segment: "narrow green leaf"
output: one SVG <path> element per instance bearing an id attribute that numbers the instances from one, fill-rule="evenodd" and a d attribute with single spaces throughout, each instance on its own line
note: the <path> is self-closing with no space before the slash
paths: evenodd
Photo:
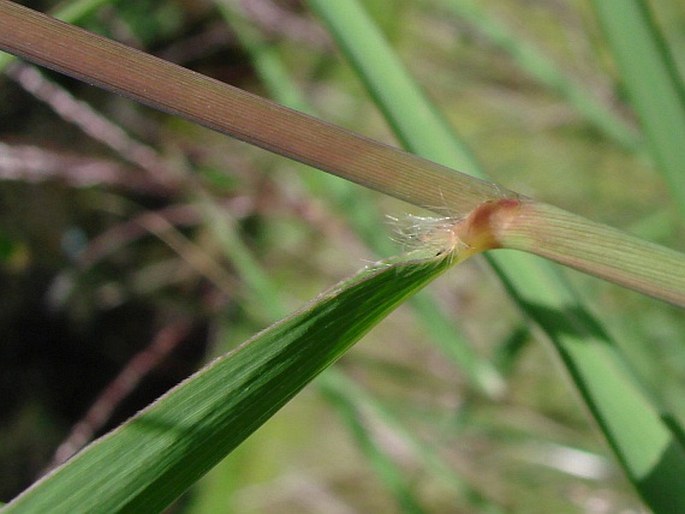
<path id="1" fill-rule="evenodd" d="M 341 283 L 292 316 L 272 326 L 226 356 L 220 358 L 172 390 L 131 420 L 87 448 L 10 503 L 3 512 L 11 513 L 136 512 L 159 512 L 262 424 L 317 375 L 329 366 L 396 306 L 450 266 L 453 259 L 418 256 L 422 258 L 382 263 Z"/>
<path id="2" fill-rule="evenodd" d="M 593 0 L 594 6 L 617 61 L 626 90 L 639 117 L 654 159 L 668 181 L 670 189 L 680 208 L 680 213 L 685 213 L 685 146 L 683 142 L 685 135 L 685 89 L 669 49 L 654 20 L 646 3 L 642 0 Z"/>
<path id="3" fill-rule="evenodd" d="M 424 156 L 438 163 L 474 175 L 479 166 L 470 150 L 462 141 L 455 137 L 454 130 L 446 120 L 427 99 L 424 93 L 412 81 L 408 81 L 404 67 L 387 42 L 380 34 L 374 23 L 356 2 L 336 3 L 316 0 L 308 3 L 321 17 L 347 57 L 358 72 L 359 76 L 404 147 L 413 153 Z M 441 202 L 450 202 L 445 197 Z M 440 206 L 437 202 L 432 208 Z"/>
<path id="4" fill-rule="evenodd" d="M 408 510 L 420 510 L 419 503 L 408 488 L 402 487 L 401 469 L 387 453 L 381 444 L 377 444 L 366 427 L 356 422 L 355 412 L 361 408 L 377 413 L 387 424 L 392 426 L 395 432 L 412 447 L 436 479 L 447 482 L 449 486 L 459 491 L 473 505 L 477 505 L 489 513 L 500 513 L 499 509 L 471 487 L 431 448 L 405 429 L 392 413 L 350 380 L 341 372 L 330 369 L 316 381 L 321 390 L 328 394 L 333 394 L 337 400 L 334 404 L 345 412 L 340 413 L 348 422 L 363 451 L 373 460 L 374 467 L 388 486 L 400 505 L 406 505 Z M 256 303 L 270 315 L 282 316 L 283 310 L 278 289 L 265 272 L 255 264 L 256 260 L 249 254 L 249 250 L 235 232 L 229 220 L 207 199 L 202 204 L 207 220 L 221 243 L 225 253 L 244 279 L 253 301 L 250 305 Z M 479 378 L 489 379 L 488 370 L 468 347 L 462 348 L 458 340 L 452 342 L 448 351 L 462 354 L 457 359 L 461 364 L 471 366 L 466 370 Z M 422 308 L 434 307 L 428 302 L 420 302 Z M 422 313 L 434 321 L 438 315 Z M 410 299 L 417 300 L 421 292 Z M 443 336 L 444 344 L 448 344 L 447 338 Z M 498 375 L 491 380 L 500 379 Z M 443 326 L 437 321 L 438 328 Z"/>
<path id="5" fill-rule="evenodd" d="M 597 321 L 579 304 L 576 296 L 571 290 L 561 295 L 557 285 L 561 276 L 551 282 L 544 282 L 539 290 L 530 286 L 541 279 L 535 261 L 525 254 L 507 250 L 502 252 L 502 258 L 518 266 L 519 275 L 508 276 L 505 285 L 527 315 L 541 327 L 552 341 L 576 387 L 631 481 L 648 506 L 656 513 L 667 514 L 685 511 L 685 448 L 677 433 L 663 418 L 663 414 L 651 396 L 642 390 L 616 344 Z"/>

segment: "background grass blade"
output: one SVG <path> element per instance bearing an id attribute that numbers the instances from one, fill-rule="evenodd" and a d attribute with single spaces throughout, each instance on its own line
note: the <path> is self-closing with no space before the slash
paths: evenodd
<path id="1" fill-rule="evenodd" d="M 639 148 L 640 142 L 635 130 L 609 108 L 593 96 L 591 92 L 566 73 L 534 45 L 524 39 L 493 16 L 480 4 L 471 0 L 439 0 L 438 3 L 459 17 L 474 25 L 481 32 L 511 56 L 519 67 L 545 86 L 567 100 L 574 108 L 608 137 L 628 149 L 635 150 Z"/>
<path id="2" fill-rule="evenodd" d="M 685 213 L 685 146 L 682 141 L 685 136 L 685 88 L 667 45 L 659 31 L 646 3 L 641 0 L 594 0 L 593 4 L 617 62 L 626 91 L 640 119 L 653 158 L 667 179 L 670 189 L 680 208 L 681 213 Z"/>
<path id="3" fill-rule="evenodd" d="M 375 468 L 376 472 L 392 491 L 397 501 L 399 512 L 410 514 L 420 514 L 426 512 L 419 504 L 411 493 L 407 478 L 394 464 L 387 454 L 381 451 L 373 439 L 373 435 L 364 424 L 362 416 L 354 402 L 348 401 L 340 389 L 336 389 L 332 385 L 324 386 L 324 392 L 329 401 L 334 404 L 339 415 L 348 426 L 350 431 L 372 467 Z"/>
<path id="4" fill-rule="evenodd" d="M 113 432 L 91 445 L 50 475 L 40 481 L 8 505 L 5 512 L 159 512 L 255 430 L 318 374 L 330 365 L 396 306 L 451 265 L 451 259 L 429 258 L 388 263 L 343 282 L 294 315 L 272 326 L 233 352 L 215 361 Z"/>
<path id="5" fill-rule="evenodd" d="M 469 501 L 470 506 L 477 509 L 484 514 L 502 514 L 508 511 L 496 505 L 480 491 L 470 486 L 464 479 L 459 477 L 453 468 L 446 464 L 437 451 L 414 434 L 409 433 L 398 422 L 385 406 L 371 398 L 352 380 L 333 369 L 328 371 L 328 378 L 322 386 L 325 394 L 335 398 L 335 402 L 341 402 L 345 408 L 343 415 L 352 417 L 347 421 L 352 424 L 363 423 L 363 414 L 358 411 L 360 405 L 390 427 L 395 434 L 399 434 L 425 462 L 427 470 L 431 472 L 436 480 L 445 483 L 452 489 L 456 490 Z M 360 434 L 356 436 L 364 439 L 365 444 L 373 444 L 370 434 Z M 378 451 L 373 448 L 368 448 L 369 451 Z M 357 426 L 356 431 L 364 428 Z"/>
<path id="6" fill-rule="evenodd" d="M 644 392 L 635 385 L 617 348 L 599 324 L 578 301 L 565 280 L 547 265 L 526 256 L 508 253 L 493 255 L 490 260 L 511 294 L 526 314 L 540 326 L 551 339 L 585 401 L 630 478 L 648 505 L 657 512 L 668 513 L 685 509 L 685 449 Z M 358 2 L 350 0 L 343 5 L 322 0 L 309 0 L 309 4 L 321 17 L 334 35 L 377 101 L 383 101 L 382 111 L 391 113 L 389 122 L 397 130 L 405 127 L 400 139 L 412 142 L 411 149 L 448 165 L 455 165 L 449 158 L 465 146 L 456 142 L 447 149 L 430 144 L 431 135 L 442 141 L 449 141 L 449 134 L 444 133 L 445 122 L 438 116 L 428 120 L 424 113 L 437 111 L 425 105 L 415 114 L 413 110 L 414 104 L 395 94 L 417 88 Z M 633 431 L 630 419 L 640 418 L 640 431 Z M 426 98 L 419 90 L 409 97 L 422 102 Z M 484 173 L 477 166 L 467 170 L 482 177 Z M 471 160 L 470 156 L 461 155 L 459 162 Z M 664 486 L 671 496 L 664 500 Z M 421 118 L 421 126 L 411 121 Z"/>

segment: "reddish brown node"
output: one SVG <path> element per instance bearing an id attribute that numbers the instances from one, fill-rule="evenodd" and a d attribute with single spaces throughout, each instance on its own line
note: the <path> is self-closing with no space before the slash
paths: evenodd
<path id="1" fill-rule="evenodd" d="M 477 252 L 498 248 L 502 246 L 498 236 L 511 222 L 518 214 L 522 205 L 521 200 L 508 198 L 497 200 L 487 201 L 477 207 L 455 228 L 456 234 L 464 243 Z"/>

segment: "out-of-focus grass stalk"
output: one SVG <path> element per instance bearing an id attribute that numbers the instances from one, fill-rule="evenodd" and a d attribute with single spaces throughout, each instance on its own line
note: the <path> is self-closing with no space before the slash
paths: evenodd
<path id="1" fill-rule="evenodd" d="M 494 397 L 501 395 L 505 385 L 498 372 L 489 362 L 478 355 L 427 292 L 420 292 L 409 301 L 424 328 L 446 355 L 455 361 L 460 369 L 477 389 L 489 396 Z M 217 6 L 251 57 L 253 64 L 269 93 L 278 103 L 310 114 L 313 110 L 303 97 L 279 57 L 273 45 L 268 44 L 240 15 L 229 3 L 219 0 Z M 344 213 L 358 235 L 380 256 L 399 252 L 385 232 L 378 229 L 375 220 L 383 218 L 372 198 L 365 195 L 352 184 L 324 174 L 307 174 L 303 179 L 311 191 L 322 195 Z"/>
<path id="2" fill-rule="evenodd" d="M 348 404 L 370 408 L 368 414 L 376 417 L 394 433 L 402 438 L 415 453 L 421 457 L 427 469 L 433 473 L 433 477 L 458 492 L 475 508 L 484 514 L 500 514 L 508 511 L 491 502 L 484 494 L 468 485 L 458 476 L 453 468 L 445 462 L 436 449 L 429 443 L 422 441 L 420 437 L 408 431 L 396 417 L 381 403 L 377 401 L 352 380 L 342 373 L 334 373 L 328 372 L 329 377 L 322 386 L 325 393 L 335 395 L 339 400 Z M 360 419 L 356 421 L 364 424 L 364 419 Z M 365 417 L 360 413 L 360 418 Z"/>
<path id="3" fill-rule="evenodd" d="M 636 149 L 641 145 L 635 129 L 599 101 L 581 84 L 566 73 L 534 45 L 526 41 L 493 16 L 487 13 L 479 3 L 469 0 L 437 0 L 437 3 L 473 25 L 512 57 L 518 66 L 539 82 L 565 99 L 582 115 L 610 138 L 628 149 Z"/>
<path id="4" fill-rule="evenodd" d="M 678 436 L 662 418 L 658 408 L 629 373 L 621 355 L 598 321 L 594 319 L 580 303 L 566 281 L 547 265 L 533 260 L 528 255 L 507 253 L 501 256 L 496 253 L 489 258 L 505 286 L 526 314 L 544 330 L 554 344 L 582 396 L 633 483 L 647 504 L 656 512 L 667 514 L 685 509 L 684 479 L 685 469 L 685 450 Z M 469 155 L 450 160 L 450 155 L 458 154 L 464 144 L 456 141 L 447 148 L 430 143 L 433 138 L 449 142 L 453 134 L 440 116 L 426 119 L 425 112 L 438 112 L 427 104 L 426 99 L 357 1 L 349 0 L 343 4 L 321 0 L 308 0 L 309 4 L 324 21 L 372 94 L 396 131 L 403 131 L 400 139 L 411 142 L 411 149 L 448 165 L 471 160 Z M 499 217 L 500 210 L 489 212 L 486 204 L 481 215 L 474 211 L 473 225 L 488 224 L 491 213 Z M 516 215 L 506 211 L 502 223 L 515 219 Z M 467 170 L 483 177 L 483 171 L 476 166 Z M 411 123 L 416 118 L 421 118 L 422 124 Z"/>
<path id="5" fill-rule="evenodd" d="M 73 22 L 86 16 L 102 6 L 108 4 L 113 4 L 120 0 L 74 0 L 60 4 L 51 14 L 51 15 L 57 19 L 68 22 Z"/>
<path id="6" fill-rule="evenodd" d="M 426 512 L 419 504 L 411 493 L 407 483 L 407 477 L 375 443 L 373 435 L 363 421 L 356 399 L 351 399 L 346 396 L 340 385 L 332 382 L 323 386 L 323 392 L 328 401 L 335 406 L 339 415 L 347 425 L 354 438 L 371 465 L 392 491 L 397 500 L 399 511 L 408 514 L 421 514 Z"/>
<path id="7" fill-rule="evenodd" d="M 625 89 L 640 119 L 653 158 L 664 175 L 681 212 L 685 213 L 685 88 L 669 49 L 650 12 L 648 5 L 642 0 L 593 0 L 594 8 L 603 27 L 619 68 Z"/>

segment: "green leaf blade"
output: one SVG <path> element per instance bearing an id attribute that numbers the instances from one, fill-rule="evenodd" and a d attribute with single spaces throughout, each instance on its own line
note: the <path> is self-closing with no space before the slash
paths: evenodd
<path id="1" fill-rule="evenodd" d="M 679 207 L 681 213 L 685 213 L 685 146 L 682 141 L 685 134 L 685 89 L 667 45 L 657 27 L 648 6 L 641 0 L 594 0 L 593 4 L 618 64 L 626 90 L 639 117 L 653 157 L 669 184 L 669 188 Z"/>
<path id="2" fill-rule="evenodd" d="M 40 512 L 62 513 L 85 512 L 157 512 L 163 509 L 260 426 L 316 376 L 330 365 L 399 304 L 453 264 L 450 258 L 431 257 L 383 263 L 340 284 L 294 315 L 270 327 L 227 356 L 221 357 L 165 395 L 130 421 L 96 442 L 11 502 L 3 512 L 11 513 Z"/>

